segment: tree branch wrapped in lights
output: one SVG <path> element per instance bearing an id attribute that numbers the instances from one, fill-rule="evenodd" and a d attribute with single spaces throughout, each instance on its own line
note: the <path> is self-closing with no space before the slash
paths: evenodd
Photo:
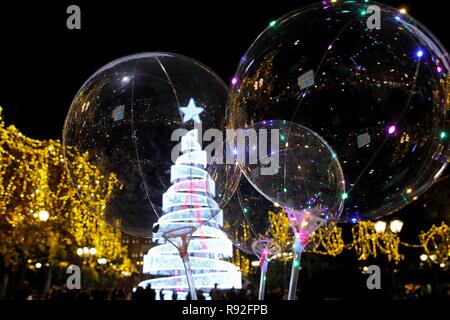
<path id="1" fill-rule="evenodd" d="M 92 213 L 80 199 L 76 193 L 88 194 L 90 200 L 87 206 L 99 208 L 99 213 L 104 209 L 113 189 L 118 187 L 118 181 L 114 174 L 105 175 L 87 161 L 87 155 L 77 154 L 74 149 L 69 152 L 70 158 L 78 164 L 75 174 L 79 176 L 79 183 L 76 190 L 72 185 L 66 170 L 62 144 L 57 140 L 40 141 L 26 137 L 14 126 L 5 127 L 0 110 L 0 230 L 0 252 L 7 267 L 17 268 L 25 262 L 45 261 L 48 265 L 65 267 L 76 261 L 76 249 L 88 245 L 96 248 L 96 257 L 107 259 L 110 273 L 118 275 L 135 270 L 127 256 L 127 249 L 121 244 L 121 234 L 118 228 L 112 228 Z M 91 259 L 87 262 L 94 270 L 98 265 L 95 259 Z"/>

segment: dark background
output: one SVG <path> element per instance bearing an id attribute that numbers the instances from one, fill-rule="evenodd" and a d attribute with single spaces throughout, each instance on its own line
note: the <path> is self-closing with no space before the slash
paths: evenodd
<path id="1" fill-rule="evenodd" d="M 77 91 L 87 78 L 104 64 L 125 55 L 147 51 L 165 51 L 184 54 L 202 62 L 213 69 L 228 83 L 241 57 L 261 31 L 273 20 L 294 9 L 313 2 L 308 0 L 284 1 L 229 0 L 225 1 L 143 1 L 129 0 L 114 3 L 110 1 L 42 1 L 26 3 L 17 0 L 12 4 L 7 1 L 0 2 L 0 104 L 3 108 L 7 124 L 15 124 L 26 136 L 40 139 L 61 138 L 63 122 L 71 102 Z M 398 1 L 386 0 L 385 3 L 398 7 L 407 7 L 409 13 L 427 26 L 443 43 L 445 47 L 450 47 L 448 29 L 448 12 L 444 9 L 442 0 L 414 1 Z M 66 26 L 66 9 L 71 4 L 78 4 L 81 9 L 82 30 L 68 30 Z"/>
<path id="2" fill-rule="evenodd" d="M 107 1 L 57 1 L 25 3 L 21 2 L 9 3 L 0 1 L 0 101 L 7 124 L 14 124 L 28 137 L 40 139 L 61 139 L 64 119 L 72 99 L 85 80 L 100 67 L 117 58 L 130 54 L 147 51 L 165 51 L 184 54 L 201 62 L 214 69 L 228 84 L 241 57 L 261 31 L 273 20 L 296 8 L 313 2 L 304 0 L 292 1 L 257 1 L 253 0 L 227 1 L 141 1 L 130 0 L 114 3 Z M 417 243 L 417 233 L 445 219 L 450 205 L 449 193 L 450 187 L 449 179 L 445 178 L 424 196 L 394 215 L 406 221 L 401 239 L 408 242 Z M 354 284 L 361 284 L 362 279 L 358 270 L 362 265 L 354 256 L 343 255 L 335 259 L 320 260 L 317 264 L 306 259 L 311 269 L 321 270 L 320 265 L 335 271 L 328 278 L 335 279 L 338 273 L 341 277 L 335 285 L 322 274 L 317 282 L 304 283 L 304 287 L 313 286 L 317 294 L 324 292 L 324 286 L 333 292 L 354 292 L 347 297 L 356 297 L 362 291 L 352 290 Z M 445 2 L 441 0 L 413 1 L 384 0 L 392 6 L 407 8 L 409 13 L 429 28 L 446 47 L 450 49 L 449 22 L 450 12 L 444 8 Z M 430 277 L 437 279 L 432 281 L 442 282 L 444 277 L 438 267 L 431 273 L 419 266 L 418 256 L 423 252 L 416 250 L 405 251 L 407 258 L 401 265 L 404 282 L 412 280 L 427 283 Z M 66 9 L 71 4 L 78 4 L 81 8 L 82 30 L 68 30 L 66 26 Z M 394 267 L 389 262 L 384 266 L 392 271 Z M 304 274 L 304 280 L 313 278 L 311 274 Z M 286 271 L 281 268 L 276 273 L 281 275 Z"/>

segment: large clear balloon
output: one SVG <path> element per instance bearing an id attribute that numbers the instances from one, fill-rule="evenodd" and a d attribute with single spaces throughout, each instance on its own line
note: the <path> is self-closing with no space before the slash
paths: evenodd
<path id="1" fill-rule="evenodd" d="M 362 1 L 323 2 L 294 11 L 273 22 L 256 40 L 242 58 L 233 81 L 232 110 L 245 109 L 245 116 L 231 119 L 231 127 L 252 127 L 255 123 L 270 119 L 293 121 L 318 133 L 333 149 L 342 165 L 348 190 L 342 220 L 355 222 L 366 218 L 370 219 L 391 213 L 407 204 L 425 191 L 442 172 L 448 161 L 449 131 L 449 56 L 437 39 L 422 25 L 407 14 L 402 14 L 397 9 L 377 3 Z M 278 194 L 283 190 L 274 189 Z"/>
<path id="2" fill-rule="evenodd" d="M 215 128 L 220 131 L 224 128 L 229 98 L 227 86 L 208 68 L 194 60 L 180 55 L 168 53 L 145 53 L 124 57 L 107 64 L 92 75 L 83 85 L 74 99 L 65 122 L 63 138 L 66 152 L 74 152 L 81 155 L 104 176 L 112 174 L 117 175 L 118 182 L 104 208 L 91 207 L 92 211 L 101 215 L 109 222 L 120 221 L 123 231 L 140 236 L 151 236 L 154 223 L 165 213 L 180 212 L 182 205 L 211 208 L 210 213 L 221 213 L 220 208 L 225 206 L 239 182 L 240 172 L 236 166 L 214 161 L 223 150 L 208 153 L 208 160 L 203 157 L 209 142 L 202 139 L 204 130 Z M 71 161 L 66 165 L 75 185 L 80 189 L 82 182 L 76 173 L 78 163 Z M 89 192 L 78 192 L 83 200 L 88 200 Z M 166 202 L 163 209 L 163 193 Z"/>
<path id="3" fill-rule="evenodd" d="M 308 250 L 320 243 L 321 238 L 316 236 L 310 237 L 319 228 L 322 236 L 326 236 L 332 229 L 339 218 L 343 205 L 342 195 L 346 193 L 342 181 L 342 170 L 325 143 L 317 135 L 302 127 L 288 122 L 267 121 L 264 127 L 268 130 L 278 129 L 284 144 L 280 148 L 280 166 L 285 167 L 289 164 L 295 165 L 298 173 L 289 177 L 283 176 L 283 169 L 277 175 L 266 177 L 267 181 L 259 182 L 265 176 L 256 176 L 255 181 L 249 182 L 250 179 L 241 179 L 234 196 L 230 201 L 224 211 L 224 230 L 237 248 L 248 254 L 255 254 L 255 243 L 262 242 L 270 245 L 272 251 L 278 254 L 277 247 L 283 251 L 290 251 L 294 240 L 294 235 L 299 227 L 303 227 L 301 231 L 304 236 L 304 250 Z M 300 226 L 289 218 L 297 213 L 305 213 L 306 220 Z M 269 196 L 265 196 L 253 186 L 257 184 L 268 191 Z M 251 174 L 261 169 L 256 166 L 251 169 L 244 166 Z M 289 141 L 292 148 L 285 148 L 285 143 Z M 294 207 L 282 205 L 286 203 L 295 203 Z M 292 137 L 287 139 L 290 127 Z M 301 140 L 301 148 L 296 147 Z M 315 196 L 307 196 L 311 191 Z M 287 187 L 292 191 L 287 193 Z M 282 190 L 277 194 L 276 189 Z M 304 151 L 306 145 L 308 150 Z M 309 214 L 311 218 L 307 219 Z"/>

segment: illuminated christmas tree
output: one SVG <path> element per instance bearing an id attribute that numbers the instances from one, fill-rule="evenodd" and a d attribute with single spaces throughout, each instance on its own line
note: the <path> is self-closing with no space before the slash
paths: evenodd
<path id="1" fill-rule="evenodd" d="M 144 258 L 144 273 L 155 275 L 162 277 L 141 282 L 140 286 L 145 287 L 150 283 L 154 289 L 161 289 L 176 290 L 186 292 L 188 288 L 183 262 L 181 258 L 180 248 L 167 240 L 167 233 L 171 233 L 171 238 L 178 238 L 189 242 L 187 250 L 196 289 L 212 289 L 216 283 L 220 289 L 241 288 L 241 273 L 235 265 L 221 259 L 232 258 L 233 252 L 232 243 L 221 229 L 223 225 L 223 212 L 215 200 L 215 183 L 206 170 L 207 164 L 207 153 L 202 149 L 198 139 L 198 130 L 194 129 L 186 133 L 181 140 L 181 155 L 177 158 L 175 164 L 171 168 L 171 180 L 172 186 L 163 194 L 162 205 L 164 214 L 159 220 L 159 231 L 153 235 L 153 240 L 162 244 L 152 248 Z M 191 120 L 200 123 L 199 115 L 204 109 L 196 107 L 191 98 L 189 105 L 179 109 L 184 115 L 183 122 Z M 186 240 L 186 234 L 191 234 L 190 240 Z"/>

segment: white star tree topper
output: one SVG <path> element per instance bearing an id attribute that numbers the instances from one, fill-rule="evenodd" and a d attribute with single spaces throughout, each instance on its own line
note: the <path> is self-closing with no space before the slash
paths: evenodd
<path id="1" fill-rule="evenodd" d="M 196 123 L 201 123 L 201 120 L 199 116 L 204 110 L 205 109 L 201 107 L 197 107 L 195 103 L 193 98 L 191 98 L 187 106 L 179 108 L 180 112 L 182 112 L 184 116 L 183 119 L 183 123 L 185 123 L 189 121 L 189 120 L 193 120 Z"/>

